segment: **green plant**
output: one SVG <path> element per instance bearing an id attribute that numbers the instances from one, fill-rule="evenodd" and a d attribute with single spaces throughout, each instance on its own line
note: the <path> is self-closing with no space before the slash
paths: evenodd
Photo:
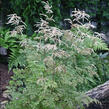
<path id="1" fill-rule="evenodd" d="M 109 9 L 108 10 L 109 2 L 108 0 L 66 0 L 68 1 L 64 0 L 48 0 L 52 5 L 53 6 L 53 10 L 56 16 L 54 17 L 56 22 L 57 26 L 60 26 L 58 25 L 64 18 L 69 17 L 71 11 L 69 10 L 74 10 L 74 8 L 80 9 L 81 10 L 85 10 L 91 17 L 93 21 L 97 22 L 97 27 L 98 31 L 99 31 L 103 30 L 108 31 L 108 25 L 107 25 L 109 18 L 109 13 L 108 15 Z M 39 21 L 40 15 L 40 13 L 45 13 L 44 9 L 43 8 L 43 4 L 41 2 L 42 0 L 22 0 L 9 0 L 11 1 L 4 0 L 4 2 L 2 2 L 2 8 L 1 8 L 3 15 L 5 12 L 5 17 L 8 14 L 13 13 L 17 13 L 17 15 L 21 16 L 27 25 L 27 29 L 26 33 L 30 35 L 34 33 L 34 22 L 35 22 Z M 42 1 L 48 1 L 46 0 L 44 0 Z M 104 24 L 105 26 L 101 25 Z"/>
<path id="2" fill-rule="evenodd" d="M 22 0 L 24 1 L 20 0 L 19 1 L 17 0 L 12 0 L 10 1 L 11 7 L 12 9 L 14 13 L 15 13 L 23 18 L 25 23 L 27 24 L 27 28 L 26 32 L 28 35 L 32 35 L 34 32 L 34 23 L 39 21 L 41 16 L 40 17 L 40 13 L 43 13 L 44 15 L 45 11 L 43 8 L 42 0 L 30 0 L 26 1 L 28 0 Z M 54 18 L 57 24 L 59 24 L 59 19 L 60 21 L 61 17 L 59 6 L 60 0 L 54 0 L 56 1 L 50 0 L 49 1 L 51 5 L 52 3 L 54 14 L 55 12 L 56 17 Z M 18 7 L 20 8 L 17 8 Z"/>
<path id="3" fill-rule="evenodd" d="M 8 22 L 7 24 L 11 24 L 13 26 L 14 24 L 14 28 L 13 30 L 9 30 L 1 29 L 0 32 L 0 36 L 1 34 L 0 39 L 0 46 L 1 46 L 7 49 L 9 54 L 8 53 L 9 57 L 9 70 L 13 68 L 14 67 L 23 66 L 23 61 L 22 63 L 23 58 L 22 53 L 21 55 L 19 51 L 24 48 L 22 46 L 21 48 L 20 42 L 21 40 L 27 38 L 25 37 L 27 36 L 22 34 L 24 27 L 25 29 L 25 25 L 24 22 L 21 20 L 22 19 L 15 14 L 12 14 L 8 16 L 9 21 Z"/>
<path id="4" fill-rule="evenodd" d="M 0 31 L 0 36 L 1 34 L 0 39 L 0 46 L 6 48 L 8 52 L 7 56 L 8 54 L 9 56 L 9 69 L 10 69 L 14 66 L 15 67 L 16 66 L 17 68 L 18 64 L 22 64 L 19 62 L 22 62 L 17 60 L 17 59 L 20 55 L 19 50 L 22 49 L 22 48 L 19 43 L 20 40 L 19 35 L 13 36 L 10 35 L 9 30 L 3 30 L 5 29 L 1 30 Z"/>
<path id="5" fill-rule="evenodd" d="M 25 61 L 25 67 L 22 69 L 16 69 L 14 70 L 14 74 L 11 81 L 7 91 L 8 95 L 11 95 L 10 98 L 11 101 L 6 105 L 6 109 L 25 109 L 23 108 L 30 109 L 65 109 L 63 108 L 70 109 L 77 109 L 79 108 L 84 109 L 84 105 L 82 104 L 87 104 L 87 105 L 94 100 L 93 100 L 84 94 L 84 91 L 89 90 L 87 89 L 92 88 L 93 85 L 96 85 L 96 81 L 101 81 L 99 73 L 101 73 L 98 66 L 98 62 L 99 62 L 101 66 L 101 70 L 103 67 L 100 62 L 101 61 L 99 57 L 95 51 L 99 49 L 108 50 L 108 49 L 105 43 L 100 39 L 89 29 L 90 25 L 84 25 L 78 21 L 87 18 L 87 14 L 86 14 L 81 11 L 75 11 L 74 16 L 80 14 L 80 18 L 79 19 L 75 18 L 80 24 L 73 24 L 76 26 L 70 30 L 61 30 L 58 28 L 50 26 L 48 21 L 54 21 L 51 16 L 52 11 L 50 7 L 48 1 L 47 3 L 43 2 L 45 5 L 45 9 L 47 10 L 47 14 L 49 14 L 49 16 L 45 15 L 43 15 L 45 19 L 40 19 L 42 20 L 35 25 L 39 28 L 36 32 L 38 35 L 33 40 L 26 38 L 22 39 L 21 44 L 21 45 L 24 49 L 19 51 L 22 55 L 23 54 Z"/>

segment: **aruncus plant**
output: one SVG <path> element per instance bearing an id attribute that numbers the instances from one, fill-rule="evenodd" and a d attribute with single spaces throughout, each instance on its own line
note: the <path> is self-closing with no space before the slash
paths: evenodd
<path id="1" fill-rule="evenodd" d="M 40 23 L 39 21 L 36 25 L 38 28 L 37 32 L 36 30 L 37 36 L 32 40 L 26 37 L 23 41 L 22 39 L 21 46 L 25 48 L 19 52 L 24 55 L 25 63 L 25 67 L 22 69 L 14 69 L 14 74 L 11 81 L 7 91 L 8 94 L 11 95 L 10 99 L 11 101 L 6 105 L 6 109 L 62 109 L 84 109 L 84 104 L 88 105 L 89 103 L 93 101 L 98 102 L 95 100 L 93 100 L 84 94 L 83 90 L 85 90 L 82 88 L 89 88 L 90 83 L 95 85 L 94 77 L 100 78 L 97 71 L 96 62 L 99 58 L 97 54 L 96 55 L 95 50 L 100 49 L 108 49 L 106 45 L 104 44 L 102 40 L 95 36 L 94 35 L 92 31 L 81 23 L 82 24 L 75 24 L 75 28 L 72 28 L 72 30 L 60 30 L 59 28 L 53 27 L 49 25 L 49 20 L 54 21 L 52 18 L 54 17 L 50 15 L 52 12 L 51 7 L 48 2 L 43 2 L 45 5 L 45 9 L 49 15 L 43 15 L 44 19 L 41 18 Z M 81 18 L 87 17 L 84 15 L 85 16 Z"/>

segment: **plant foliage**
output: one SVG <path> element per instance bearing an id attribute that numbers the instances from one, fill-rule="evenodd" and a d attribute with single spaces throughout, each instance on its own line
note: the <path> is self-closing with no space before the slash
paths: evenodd
<path id="1" fill-rule="evenodd" d="M 81 11 L 74 11 L 75 13 L 73 15 L 77 23 L 76 25 L 71 19 L 67 19 L 72 25 L 72 30 L 62 30 L 56 27 L 50 26 L 49 23 L 54 20 L 51 15 L 53 11 L 50 9 L 52 9 L 48 2 L 43 2 L 46 11 L 46 15 L 41 14 L 45 18 L 41 18 L 39 23 L 38 21 L 35 26 L 38 28 L 36 31 L 37 36 L 32 39 L 26 38 L 21 39 L 20 46 L 24 48 L 20 50 L 20 54 L 22 54 L 25 61 L 24 68 L 20 68 L 14 69 L 14 74 L 11 81 L 6 93 L 11 101 L 6 105 L 6 109 L 48 109 L 84 109 L 84 104 L 88 105 L 90 102 L 95 101 L 90 98 L 83 93 L 87 90 L 93 86 L 97 84 L 96 80 L 101 83 L 100 75 L 102 75 L 100 68 L 102 69 L 103 67 L 101 63 L 101 60 L 95 51 L 100 49 L 104 50 L 108 50 L 106 45 L 101 39 L 97 37 L 97 35 L 90 30 L 90 24 L 86 25 L 79 22 L 82 20 L 87 19 L 87 14 Z M 20 33 L 21 36 L 22 31 L 19 33 L 16 30 L 16 35 Z M 14 24 L 17 23 L 15 19 Z M 101 65 L 99 69 L 98 62 L 100 66 Z M 14 16 L 18 18 L 20 17 Z"/>

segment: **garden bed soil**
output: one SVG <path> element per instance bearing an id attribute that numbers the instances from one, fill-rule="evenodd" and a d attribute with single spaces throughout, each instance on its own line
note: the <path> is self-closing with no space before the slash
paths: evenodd
<path id="1" fill-rule="evenodd" d="M 5 100 L 7 99 L 2 96 L 2 95 L 5 90 L 6 90 L 6 86 L 8 85 L 11 75 L 12 77 L 12 72 L 8 72 L 8 65 L 0 64 L 0 102 L 4 101 Z"/>

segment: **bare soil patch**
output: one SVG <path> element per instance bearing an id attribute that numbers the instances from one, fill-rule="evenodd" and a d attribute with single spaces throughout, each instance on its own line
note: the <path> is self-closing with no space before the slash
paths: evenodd
<path id="1" fill-rule="evenodd" d="M 5 90 L 6 90 L 6 86 L 7 86 L 11 77 L 13 73 L 12 72 L 8 72 L 8 65 L 0 64 L 0 102 L 5 100 L 7 99 L 2 96 L 2 95 Z"/>

